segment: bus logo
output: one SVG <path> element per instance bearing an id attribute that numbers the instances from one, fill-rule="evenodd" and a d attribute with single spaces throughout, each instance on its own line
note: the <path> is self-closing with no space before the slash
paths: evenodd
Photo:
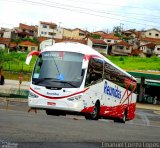
<path id="1" fill-rule="evenodd" d="M 115 85 L 115 88 L 111 86 L 108 85 L 107 81 L 105 81 L 104 88 L 104 93 L 108 95 L 112 96 L 116 98 L 121 99 L 121 92 L 122 91 L 118 90 L 118 86 Z"/>

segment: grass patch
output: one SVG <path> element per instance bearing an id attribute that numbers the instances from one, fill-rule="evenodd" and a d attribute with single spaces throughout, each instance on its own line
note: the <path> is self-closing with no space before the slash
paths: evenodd
<path id="1" fill-rule="evenodd" d="M 153 70 L 160 71 L 160 58 L 154 56 L 149 58 L 145 57 L 123 56 L 107 56 L 108 59 L 118 66 L 127 71 L 142 70 Z M 20 72 L 21 71 L 25 73 L 31 73 L 33 70 L 34 65 L 37 58 L 36 56 L 34 57 L 33 58 L 29 66 L 25 64 L 25 61 L 28 53 L 19 53 L 13 52 L 9 53 L 9 54 L 5 52 L 1 52 L 0 55 L 0 65 L 2 65 L 4 71 L 16 72 Z"/>
<path id="2" fill-rule="evenodd" d="M 115 64 L 123 69 L 128 71 L 135 70 L 155 70 L 160 71 L 160 58 L 158 57 L 154 57 L 154 56 L 149 58 L 147 57 L 137 57 L 131 56 L 133 57 L 123 56 L 107 56 L 107 58 Z"/>

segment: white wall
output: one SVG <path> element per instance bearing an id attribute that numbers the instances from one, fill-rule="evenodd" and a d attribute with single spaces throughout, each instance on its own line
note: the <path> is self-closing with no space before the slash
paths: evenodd
<path id="1" fill-rule="evenodd" d="M 145 31 L 147 32 L 144 33 L 145 37 L 154 38 L 159 38 L 160 40 L 160 32 L 156 30 L 152 29 L 154 30 Z M 158 34 L 158 36 L 155 35 Z M 151 36 L 150 34 L 151 32 Z"/>
<path id="2" fill-rule="evenodd" d="M 5 49 L 5 45 L 4 44 L 0 44 L 0 49 Z"/>
<path id="3" fill-rule="evenodd" d="M 63 29 L 59 27 L 53 31 L 56 33 L 54 37 L 55 38 L 62 39 L 63 37 Z"/>
<path id="4" fill-rule="evenodd" d="M 154 51 L 154 52 L 156 55 L 160 55 L 160 45 L 156 45 Z"/>
<path id="5" fill-rule="evenodd" d="M 45 40 L 41 42 L 39 47 L 40 51 L 47 47 L 47 46 L 51 46 L 53 42 L 54 45 L 55 41 L 54 39 L 52 43 L 52 39 L 48 39 L 50 40 Z"/>
<path id="6" fill-rule="evenodd" d="M 9 32 L 4 32 L 3 37 L 4 38 L 11 38 L 11 31 L 7 31 Z"/>
<path id="7" fill-rule="evenodd" d="M 91 47 L 92 49 L 93 44 L 91 40 L 88 38 L 87 43 L 87 45 Z"/>

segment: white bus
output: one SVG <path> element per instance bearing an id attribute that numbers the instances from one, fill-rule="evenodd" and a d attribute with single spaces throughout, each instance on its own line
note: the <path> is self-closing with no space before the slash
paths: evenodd
<path id="1" fill-rule="evenodd" d="M 86 119 L 97 120 L 100 118 L 112 119 L 116 122 L 120 122 L 125 123 L 126 120 L 130 120 L 135 117 L 136 101 L 136 95 L 134 91 L 136 87 L 136 79 L 126 72 L 115 65 L 109 60 L 105 57 L 93 49 L 86 45 L 78 43 L 67 42 L 55 43 L 54 45 L 47 47 L 41 52 L 37 51 L 33 51 L 29 53 L 26 60 L 26 64 L 29 64 L 31 59 L 34 54 L 38 56 L 32 75 L 29 94 L 28 103 L 29 107 L 36 109 L 44 109 L 48 115 L 58 115 L 75 114 L 84 115 Z"/>

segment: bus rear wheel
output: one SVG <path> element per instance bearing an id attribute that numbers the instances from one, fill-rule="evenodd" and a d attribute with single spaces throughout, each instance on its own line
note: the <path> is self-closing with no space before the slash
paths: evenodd
<path id="1" fill-rule="evenodd" d="M 127 119 L 127 111 L 124 111 L 123 116 L 121 119 L 114 119 L 114 122 L 123 123 L 125 123 Z"/>

